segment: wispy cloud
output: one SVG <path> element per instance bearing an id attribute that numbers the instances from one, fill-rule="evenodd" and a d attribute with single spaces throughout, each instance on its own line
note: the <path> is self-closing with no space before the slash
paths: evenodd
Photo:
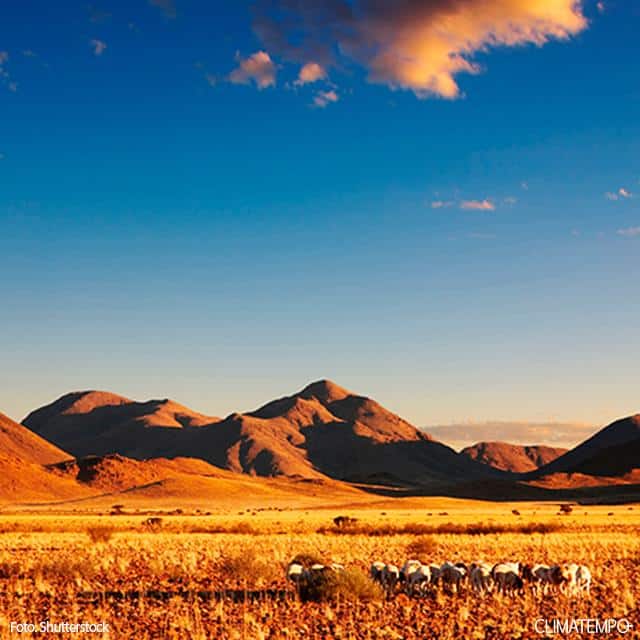
<path id="1" fill-rule="evenodd" d="M 229 81 L 235 84 L 248 84 L 253 81 L 259 90 L 275 86 L 277 70 L 276 66 L 267 52 L 263 51 L 259 51 L 246 58 L 237 57 L 238 63 L 238 67 L 229 74 Z"/>
<path id="2" fill-rule="evenodd" d="M 107 48 L 107 44 L 103 41 L 98 39 L 90 39 L 90 46 L 92 47 L 94 55 L 101 56 Z"/>
<path id="3" fill-rule="evenodd" d="M 456 424 L 425 427 L 426 432 L 458 449 L 482 441 L 501 441 L 525 445 L 544 444 L 569 448 L 575 446 L 598 430 L 596 426 L 579 423 L 562 423 L 550 422 L 546 423 L 528 422 L 506 422 L 501 421 L 475 422 L 470 421 Z"/>
<path id="4" fill-rule="evenodd" d="M 315 0 L 259 0 L 254 27 L 268 50 L 290 61 L 302 63 L 312 60 L 324 65 L 355 63 L 365 68 L 370 82 L 385 84 L 394 89 L 409 89 L 421 98 L 432 96 L 453 99 L 461 95 L 456 76 L 462 73 L 480 73 L 480 67 L 473 59 L 474 54 L 493 47 L 532 44 L 542 46 L 551 39 L 565 40 L 585 29 L 588 23 L 582 12 L 581 3 L 574 0 L 503 0 L 491 2 L 484 0 L 404 0 L 400 2 L 333 0 L 322 3 Z"/>
<path id="5" fill-rule="evenodd" d="M 598 1 L 600 2 L 597 2 L 596 6 L 599 13 L 604 13 L 606 10 L 606 6 L 604 2 L 602 1 Z"/>
<path id="6" fill-rule="evenodd" d="M 9 53 L 6 51 L 0 51 L 0 83 L 4 84 L 8 89 L 10 91 L 15 93 L 18 87 L 17 83 L 13 80 L 12 81 L 11 75 L 7 69 L 6 70 L 6 65 L 9 60 Z"/>
<path id="7" fill-rule="evenodd" d="M 621 187 L 615 192 L 605 192 L 605 196 L 608 200 L 615 201 L 623 199 L 629 199 L 633 197 L 633 195 L 630 191 L 626 189 Z"/>
<path id="8" fill-rule="evenodd" d="M 464 200 L 460 202 L 459 207 L 464 210 L 492 211 L 496 209 L 495 205 L 492 200 L 486 199 L 481 200 Z"/>
<path id="9" fill-rule="evenodd" d="M 518 201 L 516 197 L 510 196 L 506 196 L 508 197 L 503 198 L 503 202 L 508 205 L 511 206 L 515 205 Z"/>
<path id="10" fill-rule="evenodd" d="M 321 91 L 317 92 L 313 99 L 313 103 L 316 107 L 323 108 L 327 107 L 329 104 L 338 102 L 339 98 L 338 94 L 333 90 L 329 90 L 327 91 Z"/>
<path id="11" fill-rule="evenodd" d="M 177 12 L 175 4 L 173 0 L 148 0 L 150 5 L 157 7 L 163 12 L 166 17 L 172 19 L 176 18 Z"/>
<path id="12" fill-rule="evenodd" d="M 454 205 L 456 203 L 453 201 L 435 200 L 430 203 L 431 208 L 436 209 L 444 208 L 448 208 Z"/>
<path id="13" fill-rule="evenodd" d="M 296 81 L 295 82 L 296 85 L 302 85 L 314 83 L 327 77 L 326 69 L 320 65 L 314 62 L 309 62 L 301 67 Z"/>
<path id="14" fill-rule="evenodd" d="M 617 232 L 618 235 L 625 237 L 640 237 L 640 225 L 635 227 L 631 227 L 620 229 Z"/>

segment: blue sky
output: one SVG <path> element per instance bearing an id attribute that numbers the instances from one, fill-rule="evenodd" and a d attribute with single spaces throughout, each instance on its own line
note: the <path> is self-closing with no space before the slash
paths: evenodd
<path id="1" fill-rule="evenodd" d="M 61 2 L 53 13 L 49 3 L 27 0 L 0 6 L 0 377 L 0 409 L 16 418 L 72 389 L 101 388 L 139 399 L 169 396 L 202 412 L 218 415 L 249 408 L 324 376 L 375 398 L 419 425 L 474 419 L 571 420 L 600 423 L 640 410 L 636 372 L 640 354 L 640 228 L 639 7 L 623 0 L 575 5 L 569 0 L 543 0 L 566 13 L 545 15 L 545 27 L 528 42 L 512 42 L 500 15 L 482 15 L 475 0 L 462 3 L 471 31 L 447 37 L 447 44 L 463 40 L 472 73 L 450 71 L 451 52 L 435 60 L 440 42 L 431 26 L 448 2 L 401 2 L 410 19 L 379 21 L 367 1 L 345 4 L 357 8 L 348 44 L 325 30 L 322 16 L 310 27 L 309 45 L 292 50 L 264 31 L 260 5 L 197 1 Z M 404 53 L 407 41 L 421 66 L 407 71 L 402 55 L 382 69 L 371 48 Z M 534 18 L 504 0 L 505 15 L 527 26 Z M 313 61 L 322 77 L 302 83 L 300 69 Z M 297 41 L 281 15 L 272 11 L 282 36 Z M 417 34 L 405 30 L 414 22 L 423 26 Z"/>

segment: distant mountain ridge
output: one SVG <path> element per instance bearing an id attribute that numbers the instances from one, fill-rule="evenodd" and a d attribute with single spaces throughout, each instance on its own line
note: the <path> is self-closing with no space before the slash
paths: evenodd
<path id="1" fill-rule="evenodd" d="M 297 393 L 274 400 L 253 411 L 233 414 L 224 419 L 204 416 L 169 400 L 138 402 L 106 392 L 73 392 L 32 413 L 23 421 L 27 427 L 77 456 L 118 454 L 137 459 L 160 457 L 197 457 L 221 468 L 253 475 L 319 478 L 325 477 L 361 482 L 383 477 L 390 482 L 417 484 L 451 483 L 460 479 L 491 475 L 495 471 L 462 456 L 432 438 L 370 398 L 357 395 L 328 380 L 322 380 L 308 385 Z"/>
<path id="2" fill-rule="evenodd" d="M 481 442 L 464 449 L 459 453 L 471 459 L 501 470 L 513 473 L 522 473 L 533 471 L 557 458 L 568 451 L 567 449 L 550 447 L 543 445 L 519 445 L 502 442 Z"/>

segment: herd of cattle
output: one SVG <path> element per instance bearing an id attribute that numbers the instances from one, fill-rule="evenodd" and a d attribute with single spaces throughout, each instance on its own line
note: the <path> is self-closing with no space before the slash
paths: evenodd
<path id="1" fill-rule="evenodd" d="M 537 593 L 559 592 L 573 596 L 589 595 L 592 578 L 591 572 L 587 566 L 579 564 L 535 565 L 513 562 L 504 562 L 493 564 L 478 562 L 467 564 L 462 562 L 438 564 L 425 564 L 417 560 L 407 560 L 401 568 L 397 565 L 376 561 L 371 564 L 370 577 L 382 587 L 388 595 L 401 591 L 413 596 L 422 595 L 439 588 L 448 593 L 456 593 L 469 586 L 476 593 L 496 592 L 504 594 L 522 592 L 527 586 Z M 287 576 L 299 589 L 301 585 L 311 583 L 327 573 L 344 571 L 343 565 L 337 564 L 328 565 L 314 564 L 309 567 L 294 561 L 287 567 Z"/>

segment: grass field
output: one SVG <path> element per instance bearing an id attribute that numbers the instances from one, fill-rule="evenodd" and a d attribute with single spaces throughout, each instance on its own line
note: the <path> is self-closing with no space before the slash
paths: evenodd
<path id="1" fill-rule="evenodd" d="M 570 515 L 558 515 L 558 503 L 491 503 L 429 498 L 372 500 L 366 504 L 344 503 L 338 507 L 246 509 L 185 509 L 182 514 L 125 506 L 121 515 L 95 511 L 2 512 L 0 518 L 0 637 L 11 637 L 11 622 L 108 622 L 111 638 L 318 638 L 460 639 L 473 638 L 540 638 L 533 625 L 538 618 L 626 618 L 637 627 L 625 637 L 640 637 L 640 506 L 575 506 Z M 400 564 L 414 555 L 424 562 L 471 561 L 575 562 L 589 565 L 594 575 L 591 597 L 576 598 L 559 593 L 539 595 L 530 590 L 510 595 L 474 593 L 468 586 L 455 595 L 436 589 L 417 598 L 401 593 L 381 597 L 375 590 L 355 590 L 323 602 L 301 602 L 285 577 L 286 563 L 303 552 L 366 574 L 374 559 Z M 332 520 L 342 514 L 358 519 L 350 528 L 336 528 Z M 79 637 L 62 633 L 55 637 Z"/>

